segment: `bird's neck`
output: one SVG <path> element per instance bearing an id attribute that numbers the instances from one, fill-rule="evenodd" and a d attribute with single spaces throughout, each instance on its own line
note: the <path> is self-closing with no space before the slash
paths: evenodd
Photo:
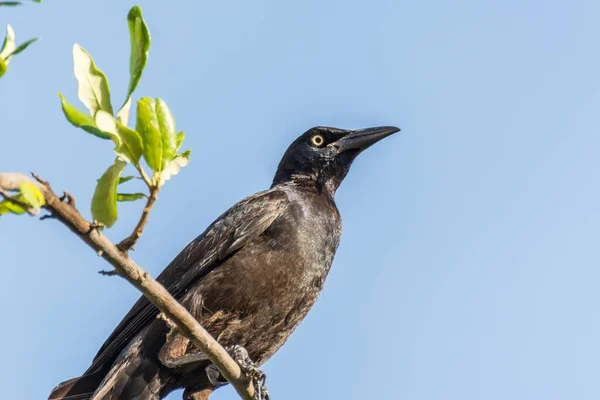
<path id="1" fill-rule="evenodd" d="M 285 180 L 281 181 L 273 180 L 272 188 L 278 185 L 283 185 L 292 188 L 297 191 L 304 192 L 310 195 L 317 195 L 322 196 L 334 203 L 337 186 L 332 185 L 330 181 L 321 181 L 316 175 L 300 174 L 292 174 Z"/>

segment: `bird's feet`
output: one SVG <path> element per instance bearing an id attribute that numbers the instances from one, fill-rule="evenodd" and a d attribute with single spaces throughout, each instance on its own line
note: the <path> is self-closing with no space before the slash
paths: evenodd
<path id="1" fill-rule="evenodd" d="M 250 377 L 254 385 L 255 391 L 255 400 L 269 400 L 269 395 L 266 386 L 266 375 L 262 371 L 258 369 L 255 363 L 251 359 L 247 351 L 244 347 L 235 344 L 234 346 L 227 348 L 233 359 L 237 362 L 244 373 Z"/>
<path id="2" fill-rule="evenodd" d="M 236 345 L 225 348 L 235 361 L 239 364 L 241 369 L 252 381 L 255 391 L 254 400 L 269 400 L 269 395 L 266 386 L 266 375 L 262 371 L 258 369 L 255 363 L 251 359 L 247 351 L 243 346 Z M 206 369 L 207 375 L 210 382 L 213 386 L 218 387 L 227 383 L 227 381 L 223 381 L 217 368 L 211 364 Z"/>

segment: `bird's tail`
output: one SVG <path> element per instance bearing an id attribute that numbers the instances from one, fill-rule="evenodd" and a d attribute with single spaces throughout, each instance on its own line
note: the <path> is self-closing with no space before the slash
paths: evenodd
<path id="1" fill-rule="evenodd" d="M 49 396 L 48 400 L 89 400 L 91 398 L 103 379 L 105 374 L 101 371 L 99 372 L 74 378 L 61 383 L 54 388 Z"/>

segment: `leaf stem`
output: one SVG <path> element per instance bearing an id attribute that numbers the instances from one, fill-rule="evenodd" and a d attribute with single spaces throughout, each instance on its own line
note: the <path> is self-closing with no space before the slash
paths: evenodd
<path id="1" fill-rule="evenodd" d="M 142 179 L 146 184 L 148 187 L 151 192 L 153 188 L 154 187 L 151 180 L 144 170 L 142 166 L 138 164 L 134 164 L 135 167 L 138 171 L 139 172 Z"/>

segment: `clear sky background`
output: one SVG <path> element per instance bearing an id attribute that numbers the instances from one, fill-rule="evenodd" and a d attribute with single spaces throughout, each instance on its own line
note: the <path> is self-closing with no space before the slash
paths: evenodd
<path id="1" fill-rule="evenodd" d="M 600 399 L 600 188 L 600 67 L 598 1 L 317 1 L 290 2 L 257 0 L 228 2 L 140 2 L 153 37 L 149 63 L 135 95 L 165 98 L 187 138 L 184 147 L 194 149 L 189 166 L 165 187 L 133 258 L 156 276 L 180 250 L 222 212 L 243 197 L 269 186 L 279 159 L 290 142 L 309 127 L 320 125 L 354 128 L 395 124 L 403 130 L 360 155 L 336 197 L 345 224 L 341 243 L 321 298 L 288 342 L 265 366 L 273 399 L 380 399 L 439 400 Z M 106 338 L 138 297 L 138 292 L 119 278 L 105 278 L 94 273 L 108 265 L 58 222 L 9 216 L 0 218 L 0 326 L 0 385 L 4 399 L 45 399 L 54 384 L 82 373 Z M 134 2 L 47 0 L 16 9 L 0 8 L 0 25 L 13 24 L 19 42 L 38 35 L 42 39 L 12 61 L 8 73 L 0 81 L 0 171 L 36 171 L 51 182 L 55 190 L 69 190 L 86 216 L 96 180 L 113 160 L 111 145 L 70 126 L 61 113 L 57 91 L 79 105 L 72 67 L 72 46 L 76 41 L 88 50 L 109 79 L 115 104 L 121 102 L 127 89 L 129 45 L 125 16 Z M 131 230 L 143 203 L 121 205 L 121 218 L 108 235 L 117 241 Z M 214 399 L 237 399 L 232 388 L 219 389 Z"/>

